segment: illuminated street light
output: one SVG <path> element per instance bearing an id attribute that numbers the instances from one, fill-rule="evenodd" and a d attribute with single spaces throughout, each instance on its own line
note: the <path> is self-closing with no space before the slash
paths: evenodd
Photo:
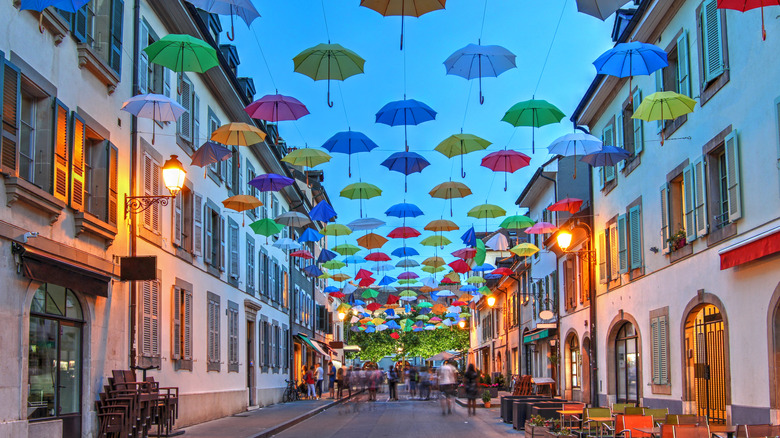
<path id="1" fill-rule="evenodd" d="M 487 297 L 487 302 L 488 306 L 492 307 L 494 306 L 496 302 L 496 298 L 492 295 L 491 295 Z"/>
<path id="2" fill-rule="evenodd" d="M 571 243 L 572 239 L 572 234 L 565 231 L 560 231 L 557 236 L 557 242 L 560 248 L 565 252 L 569 247 Z"/>

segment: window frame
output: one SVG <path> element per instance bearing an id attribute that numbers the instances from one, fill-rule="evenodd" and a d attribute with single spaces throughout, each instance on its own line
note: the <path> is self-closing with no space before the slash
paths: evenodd
<path id="1" fill-rule="evenodd" d="M 710 99 L 722 88 L 729 82 L 730 77 L 728 39 L 726 16 L 725 10 L 721 9 L 716 9 L 719 16 L 719 27 L 720 45 L 722 61 L 722 72 L 714 77 L 710 78 L 706 75 L 705 56 L 705 51 L 709 48 L 704 46 L 704 31 L 703 14 L 705 7 L 711 3 L 717 5 L 717 0 L 705 0 L 696 7 L 697 39 L 699 79 L 699 102 L 701 107 L 707 104 Z"/>

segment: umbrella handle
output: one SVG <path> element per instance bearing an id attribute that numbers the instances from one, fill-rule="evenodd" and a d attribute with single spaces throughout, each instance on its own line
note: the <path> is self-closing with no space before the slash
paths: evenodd
<path id="1" fill-rule="evenodd" d="M 484 105 L 484 97 L 482 93 L 482 86 L 481 81 L 482 77 L 481 60 L 481 55 L 478 55 L 479 71 L 479 97 L 480 105 Z"/>
<path id="2" fill-rule="evenodd" d="M 463 157 L 464 154 L 462 152 L 461 157 L 461 177 L 465 179 L 466 173 L 463 167 L 464 160 Z"/>
<path id="3" fill-rule="evenodd" d="M 764 21 L 764 10 L 763 1 L 762 3 L 761 9 L 762 29 L 762 40 L 765 41 L 766 41 L 766 33 Z"/>
<path id="4" fill-rule="evenodd" d="M 230 7 L 231 23 L 231 28 L 232 36 L 231 33 L 227 33 L 227 37 L 230 41 L 234 41 L 235 34 L 234 23 L 233 5 L 231 3 Z"/>
<path id="5" fill-rule="evenodd" d="M 507 175 L 505 171 L 505 180 L 504 191 L 506 192 L 508 188 L 507 183 Z"/>
<path id="6" fill-rule="evenodd" d="M 40 11 L 39 13 L 38 28 L 40 33 L 44 33 L 43 22 L 42 23 L 43 15 L 43 11 Z M 762 10 L 762 15 L 763 13 L 763 8 Z"/>
<path id="7" fill-rule="evenodd" d="M 400 48 L 401 52 L 403 50 L 404 36 L 404 14 L 403 12 L 404 8 L 403 3 L 402 1 L 401 20 L 401 29 L 400 44 Z"/>

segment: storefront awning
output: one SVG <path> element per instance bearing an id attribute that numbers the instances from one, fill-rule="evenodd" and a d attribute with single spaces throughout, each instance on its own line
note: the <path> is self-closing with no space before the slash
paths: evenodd
<path id="1" fill-rule="evenodd" d="M 324 356 L 328 356 L 328 353 L 325 352 L 318 342 L 312 342 L 305 334 L 299 333 L 296 336 L 302 341 L 308 345 L 315 351 Z"/>
<path id="2" fill-rule="evenodd" d="M 723 270 L 755 260 L 765 256 L 780 252 L 780 227 L 776 227 L 767 231 L 718 251 L 720 258 L 720 269 Z"/>
<path id="3" fill-rule="evenodd" d="M 99 272 L 73 264 L 65 260 L 54 257 L 25 246 L 17 245 L 14 250 L 20 257 L 24 276 L 33 280 L 55 284 L 86 294 L 104 297 L 108 297 L 108 287 L 111 277 L 104 275 Z"/>
<path id="4" fill-rule="evenodd" d="M 523 340 L 523 344 L 528 343 L 547 338 L 555 334 L 555 329 L 538 329 L 524 335 Z"/>

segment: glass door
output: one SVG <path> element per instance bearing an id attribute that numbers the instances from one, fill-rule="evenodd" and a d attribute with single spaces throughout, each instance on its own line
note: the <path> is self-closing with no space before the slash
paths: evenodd
<path id="1" fill-rule="evenodd" d="M 81 365 L 81 328 L 64 322 L 60 324 L 60 337 L 59 364 L 58 368 L 59 380 L 58 388 L 59 392 L 58 415 L 76 414 L 80 412 Z"/>

